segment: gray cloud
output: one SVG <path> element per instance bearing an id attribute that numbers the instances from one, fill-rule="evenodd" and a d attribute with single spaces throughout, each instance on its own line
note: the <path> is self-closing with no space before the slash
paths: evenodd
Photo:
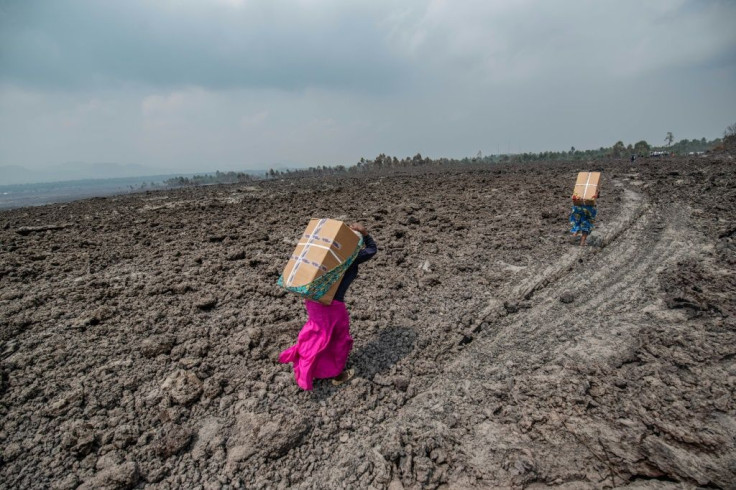
<path id="1" fill-rule="evenodd" d="M 123 2 L 75 1 L 60 0 L 52 2 L 11 2 L 2 11 L 2 81 L 51 88 L 86 88 L 125 83 L 139 83 L 158 87 L 199 86 L 211 88 L 258 87 L 300 89 L 311 86 L 376 91 L 382 91 L 393 85 L 403 66 L 381 40 L 374 9 L 347 7 L 345 2 L 329 2 L 318 8 L 299 2 L 243 2 L 240 6 L 214 2 L 151 2 L 136 0 Z"/>
<path id="2" fill-rule="evenodd" d="M 718 137 L 736 113 L 736 2 L 699 0 L 535 1 L 337 1 L 176 0 L 113 2 L 58 0 L 45 2 L 9 2 L 0 6 L 0 164 L 36 167 L 67 161 L 139 163 L 153 167 L 198 171 L 354 162 L 383 152 L 396 155 L 467 156 L 481 150 L 486 153 L 597 147 L 643 139 L 659 144 L 668 130 L 678 138 Z"/>
<path id="3" fill-rule="evenodd" d="M 400 81 L 415 81 L 421 76 L 447 78 L 479 77 L 483 82 L 515 82 L 535 76 L 568 78 L 571 70 L 587 75 L 623 76 L 670 67 L 705 66 L 733 62 L 736 40 L 732 24 L 736 17 L 736 9 L 731 2 L 684 1 L 618 2 L 430 2 L 408 1 L 396 6 L 390 2 L 258 2 L 132 1 L 59 0 L 52 2 L 8 2 L 1 11 L 2 81 L 25 85 L 70 88 L 138 83 L 162 87 L 200 86 L 210 88 L 260 87 L 290 89 L 321 87 L 336 89 L 382 91 L 393 89 Z"/>

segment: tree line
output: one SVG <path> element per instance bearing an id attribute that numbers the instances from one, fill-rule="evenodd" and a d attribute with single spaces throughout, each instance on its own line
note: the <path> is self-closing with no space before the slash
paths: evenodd
<path id="1" fill-rule="evenodd" d="M 245 183 L 259 180 L 259 177 L 243 172 L 236 172 L 232 171 L 226 172 L 216 171 L 215 174 L 210 174 L 196 175 L 189 177 L 180 176 L 168 179 L 163 181 L 163 185 L 170 187 L 195 186 L 213 184 L 222 184 Z"/>
<path id="2" fill-rule="evenodd" d="M 608 158 L 627 158 L 631 156 L 648 157 L 652 151 L 666 151 L 672 154 L 686 155 L 692 153 L 698 153 L 707 151 L 722 144 L 722 140 L 718 138 L 709 141 L 705 138 L 688 140 L 683 139 L 675 143 L 672 133 L 668 132 L 664 140 L 668 145 L 657 146 L 651 145 L 645 140 L 626 145 L 619 140 L 610 147 L 601 147 L 597 149 L 577 150 L 574 146 L 568 151 L 527 152 L 514 154 L 484 155 L 480 151 L 474 156 L 460 159 L 442 158 L 431 159 L 418 153 L 411 157 L 399 158 L 382 153 L 371 160 L 361 159 L 355 164 L 350 166 L 340 165 L 320 165 L 306 168 L 281 170 L 269 169 L 263 177 L 243 172 L 216 172 L 212 174 L 195 175 L 190 177 L 174 177 L 163 182 L 163 186 L 174 187 L 220 184 L 245 183 L 265 179 L 306 177 L 365 173 L 393 169 L 404 169 L 417 167 L 507 163 L 520 162 L 594 160 Z M 735 129 L 729 127 L 723 137 L 729 137 L 729 129 Z"/>

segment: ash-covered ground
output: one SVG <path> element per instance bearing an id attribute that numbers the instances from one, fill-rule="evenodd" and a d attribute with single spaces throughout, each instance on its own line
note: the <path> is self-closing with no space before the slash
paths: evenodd
<path id="1" fill-rule="evenodd" d="M 736 172 L 729 155 L 630 162 L 560 163 L 421 170 L 393 174 L 180 189 L 0 212 L 0 488 L 537 488 L 548 486 L 571 489 L 629 486 L 636 488 L 736 488 Z M 363 267 L 347 298 L 355 347 L 349 361 L 357 376 L 343 387 L 319 380 L 313 392 L 302 392 L 294 383 L 290 366 L 277 364 L 278 353 L 293 343 L 306 316 L 300 300 L 276 287 L 276 281 L 299 236 L 311 216 L 364 222 L 378 243 L 380 253 Z M 569 195 L 579 170 L 603 170 L 598 226 L 583 249 L 568 234 Z"/>

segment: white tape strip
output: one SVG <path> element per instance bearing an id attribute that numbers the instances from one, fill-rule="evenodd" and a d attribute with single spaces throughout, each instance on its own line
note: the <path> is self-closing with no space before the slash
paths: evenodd
<path id="1" fill-rule="evenodd" d="M 338 262 L 340 264 L 344 263 L 343 262 L 340 258 L 334 251 L 331 247 L 325 246 L 320 244 L 312 243 L 308 243 L 306 244 L 302 244 L 306 247 L 315 247 L 323 249 L 328 250 Z"/>
<path id="2" fill-rule="evenodd" d="M 323 272 L 327 272 L 327 268 L 323 265 L 321 265 L 306 258 L 301 258 L 297 256 L 293 255 L 292 255 L 291 259 L 297 262 L 301 262 L 314 267 L 323 271 Z"/>
<path id="3" fill-rule="evenodd" d="M 309 240 L 304 246 L 303 250 L 299 257 L 300 259 L 295 265 L 286 283 L 287 286 L 292 286 L 295 275 L 301 264 L 304 257 L 308 251 L 310 246 L 327 220 L 325 219 L 321 219 L 313 231 Z"/>
<path id="4" fill-rule="evenodd" d="M 597 187 L 597 184 L 590 184 L 590 179 L 592 175 L 591 171 L 590 173 L 589 171 L 587 179 L 585 184 L 576 184 L 579 185 L 584 186 L 583 192 L 581 196 L 581 200 L 583 201 L 592 199 L 592 196 L 591 198 L 587 198 L 586 196 L 589 186 Z"/>

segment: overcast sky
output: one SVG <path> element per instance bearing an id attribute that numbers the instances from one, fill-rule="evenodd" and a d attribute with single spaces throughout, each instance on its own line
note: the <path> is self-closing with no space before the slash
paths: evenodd
<path id="1" fill-rule="evenodd" d="M 459 157 L 502 152 L 584 149 L 643 140 L 662 145 L 667 131 L 676 138 L 717 138 L 736 118 L 736 1 L 682 0 L 480 0 L 476 1 L 216 0 L 0 0 L 0 164 L 36 169 L 65 162 L 118 162 L 183 172 L 352 163 L 384 153 L 400 157 L 416 155 Z"/>

